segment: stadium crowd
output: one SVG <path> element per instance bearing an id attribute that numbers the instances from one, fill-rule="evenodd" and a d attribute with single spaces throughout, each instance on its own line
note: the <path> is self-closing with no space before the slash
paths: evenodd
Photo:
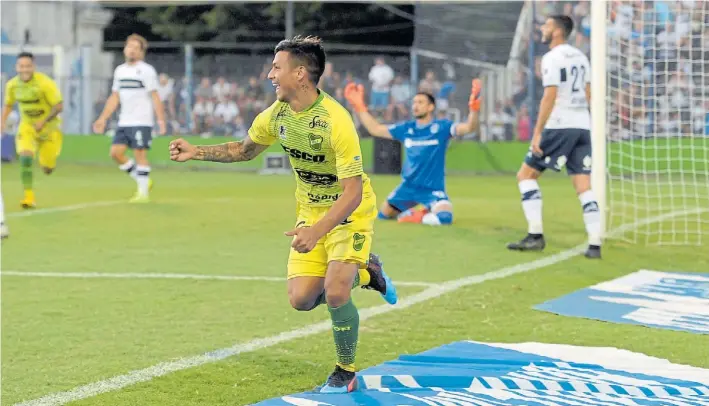
<path id="1" fill-rule="evenodd" d="M 240 76 L 224 74 L 197 76 L 189 94 L 186 78 L 177 74 L 173 76 L 167 73 L 169 68 L 153 55 L 150 60 L 160 72 L 158 92 L 165 105 L 169 134 L 198 134 L 204 136 L 228 136 L 243 138 L 256 115 L 275 100 L 272 82 L 267 78 L 270 63 L 255 67 L 251 76 Z M 345 105 L 344 88 L 350 81 L 366 85 L 371 111 L 386 123 L 409 118 L 412 93 L 408 73 L 408 63 L 394 58 L 380 56 L 366 59 L 372 62 L 359 68 L 334 56 L 333 61 L 327 63 L 325 71 L 320 81 L 320 87 Z M 427 70 L 417 86 L 419 90 L 430 92 L 436 96 L 440 115 L 445 115 L 449 108 L 450 98 L 456 86 L 450 75 L 441 74 L 433 70 Z M 102 108 L 106 96 L 102 96 L 95 102 L 97 115 Z M 346 70 L 337 69 L 338 65 L 347 66 Z M 188 112 L 188 97 L 192 103 Z"/>
<path id="2" fill-rule="evenodd" d="M 709 24 L 709 1 L 690 0 L 674 1 L 615 1 L 611 5 L 608 29 L 609 44 L 608 51 L 610 136 L 614 139 L 626 139 L 655 134 L 662 136 L 702 134 L 709 135 L 709 40 L 709 31 L 701 28 Z M 243 137 L 256 114 L 274 100 L 274 93 L 267 75 L 271 63 L 238 62 L 214 63 L 198 71 L 204 75 L 195 78 L 192 95 L 188 94 L 185 78 L 180 75 L 185 69 L 176 70 L 174 62 L 161 63 L 151 55 L 151 61 L 159 70 L 167 72 L 160 75 L 160 96 L 165 100 L 170 133 L 194 133 L 206 136 L 226 136 Z M 542 95 L 541 60 L 548 47 L 541 42 L 539 29 L 549 14 L 567 14 L 574 19 L 575 29 L 570 38 L 570 44 L 591 55 L 590 34 L 591 30 L 590 3 L 585 1 L 535 1 L 534 32 L 532 36 L 524 35 L 520 47 L 528 51 L 530 40 L 534 42 L 534 69 L 519 69 L 514 78 L 512 96 L 506 100 L 497 100 L 494 109 L 488 112 L 483 126 L 490 140 L 505 141 L 529 141 L 533 132 L 531 112 L 536 110 Z M 408 62 L 400 58 L 359 56 L 350 60 L 332 57 L 320 82 L 323 89 L 345 105 L 343 90 L 347 83 L 352 81 L 366 85 L 371 110 L 387 123 L 409 117 L 411 93 Z M 446 115 L 449 108 L 456 108 L 451 99 L 456 87 L 454 67 L 444 63 L 436 68 L 426 67 L 417 89 L 436 95 L 440 116 Z M 216 71 L 214 66 L 239 66 L 238 74 Z M 530 99 L 529 74 L 534 82 L 534 93 Z M 186 109 L 188 96 L 192 102 L 191 112 Z"/>
<path id="3" fill-rule="evenodd" d="M 674 1 L 639 1 L 612 1 L 608 26 L 609 45 L 608 50 L 609 94 L 610 135 L 612 139 L 629 139 L 648 135 L 669 136 L 709 135 L 709 51 L 709 30 L 704 29 L 709 23 L 709 2 L 692 0 Z M 590 55 L 590 3 L 582 1 L 555 2 L 538 0 L 535 4 L 535 33 L 532 39 L 535 44 L 534 88 L 533 103 L 537 106 L 543 92 L 541 77 L 541 59 L 548 47 L 540 43 L 539 29 L 548 15 L 562 13 L 573 17 L 576 29 L 570 38 L 570 43 Z M 498 116 L 499 124 L 512 122 L 517 115 L 517 132 L 520 139 L 526 139 L 528 126 L 524 118 L 528 110 L 528 72 L 521 70 L 514 81 L 515 91 L 511 103 L 507 103 L 506 112 Z M 522 44 L 526 50 L 529 46 L 529 37 L 525 37 Z"/>

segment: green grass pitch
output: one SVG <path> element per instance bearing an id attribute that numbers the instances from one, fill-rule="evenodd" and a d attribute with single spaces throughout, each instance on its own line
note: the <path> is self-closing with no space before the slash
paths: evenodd
<path id="1" fill-rule="evenodd" d="M 294 222 L 293 178 L 289 176 L 264 176 L 226 171 L 182 171 L 171 168 L 154 170 L 153 204 L 135 206 L 123 202 L 134 192 L 134 182 L 109 163 L 105 148 L 96 159 L 107 165 L 85 166 L 61 161 L 58 171 L 49 178 L 35 171 L 38 212 L 24 217 L 19 210 L 21 187 L 16 163 L 2 166 L 2 188 L 11 236 L 2 246 L 2 271 L 70 273 L 151 273 L 283 277 L 290 239 L 282 235 Z M 2 281 L 2 403 L 10 405 L 162 363 L 270 336 L 329 319 L 325 309 L 299 313 L 289 308 L 284 281 L 242 280 L 59 278 L 4 275 Z M 609 241 L 602 261 L 594 262 L 578 257 L 532 271 L 470 286 L 399 310 L 372 317 L 362 323 L 357 365 L 361 368 L 460 339 L 503 342 L 533 341 L 624 348 L 686 364 L 709 368 L 707 336 L 558 316 L 530 309 L 543 301 L 644 268 L 669 271 L 704 272 L 709 268 L 708 246 L 657 247 Z M 437 283 L 483 273 L 545 257 L 585 242 L 581 210 L 567 178 L 559 175 L 541 179 L 548 246 L 543 254 L 509 253 L 503 244 L 524 234 L 525 224 L 513 175 L 454 175 L 447 182 L 455 208 L 455 223 L 449 229 L 377 222 L 374 250 L 382 255 L 387 271 L 397 281 Z M 280 395 L 311 389 L 325 379 L 334 364 L 334 348 L 328 331 L 185 370 L 72 403 L 78 405 L 242 405 Z M 381 201 L 398 182 L 395 176 L 373 176 L 373 185 Z M 354 298 L 360 310 L 384 303 L 376 293 L 358 290 Z M 425 286 L 401 286 L 403 298 L 424 291 Z"/>

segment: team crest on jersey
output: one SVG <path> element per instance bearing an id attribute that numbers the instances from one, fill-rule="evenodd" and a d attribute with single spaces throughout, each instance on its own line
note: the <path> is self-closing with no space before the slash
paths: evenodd
<path id="1" fill-rule="evenodd" d="M 439 130 L 440 128 L 438 124 L 437 123 L 433 123 L 435 124 L 432 124 L 430 130 L 431 134 L 436 134 Z"/>
<path id="2" fill-rule="evenodd" d="M 321 151 L 323 141 L 323 137 L 322 136 L 311 133 L 309 135 L 309 140 L 310 146 L 313 150 L 317 151 Z"/>
<path id="3" fill-rule="evenodd" d="M 361 251 L 364 245 L 367 236 L 357 233 L 356 232 L 353 236 L 353 249 L 356 251 Z"/>
<path id="4" fill-rule="evenodd" d="M 286 127 L 282 125 L 279 128 L 279 138 L 282 140 L 286 140 L 287 137 L 286 132 Z"/>

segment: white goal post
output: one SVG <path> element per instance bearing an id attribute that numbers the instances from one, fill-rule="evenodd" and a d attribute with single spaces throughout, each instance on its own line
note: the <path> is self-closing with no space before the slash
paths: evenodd
<path id="1" fill-rule="evenodd" d="M 591 1 L 592 132 L 593 154 L 592 184 L 603 214 L 605 236 L 633 243 L 665 245 L 706 245 L 709 225 L 709 2 L 688 0 L 678 1 L 660 0 L 639 2 L 624 0 L 620 2 Z M 609 230 L 620 228 L 625 231 L 610 236 Z"/>
<path id="2" fill-rule="evenodd" d="M 606 13 L 607 5 L 605 1 L 592 1 L 591 6 L 591 66 L 592 74 L 591 81 L 592 85 L 591 91 L 592 145 L 593 154 L 591 179 L 592 187 L 596 195 L 597 201 L 601 214 L 601 234 L 606 236 L 608 207 L 606 193 L 606 87 L 606 73 L 605 69 L 607 53 L 607 26 Z"/>

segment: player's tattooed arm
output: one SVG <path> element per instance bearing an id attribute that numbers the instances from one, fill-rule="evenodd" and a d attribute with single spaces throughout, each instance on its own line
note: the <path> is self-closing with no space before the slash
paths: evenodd
<path id="1" fill-rule="evenodd" d="M 59 114 L 63 111 L 63 102 L 59 102 L 51 108 L 51 109 L 48 116 L 46 117 L 44 121 L 47 122 L 51 121 L 53 119 Z"/>
<path id="2" fill-rule="evenodd" d="M 216 145 L 202 146 L 197 146 L 194 159 L 198 160 L 227 163 L 246 161 L 252 160 L 267 148 L 268 146 L 256 143 L 247 136 L 243 141 L 231 142 Z"/>

